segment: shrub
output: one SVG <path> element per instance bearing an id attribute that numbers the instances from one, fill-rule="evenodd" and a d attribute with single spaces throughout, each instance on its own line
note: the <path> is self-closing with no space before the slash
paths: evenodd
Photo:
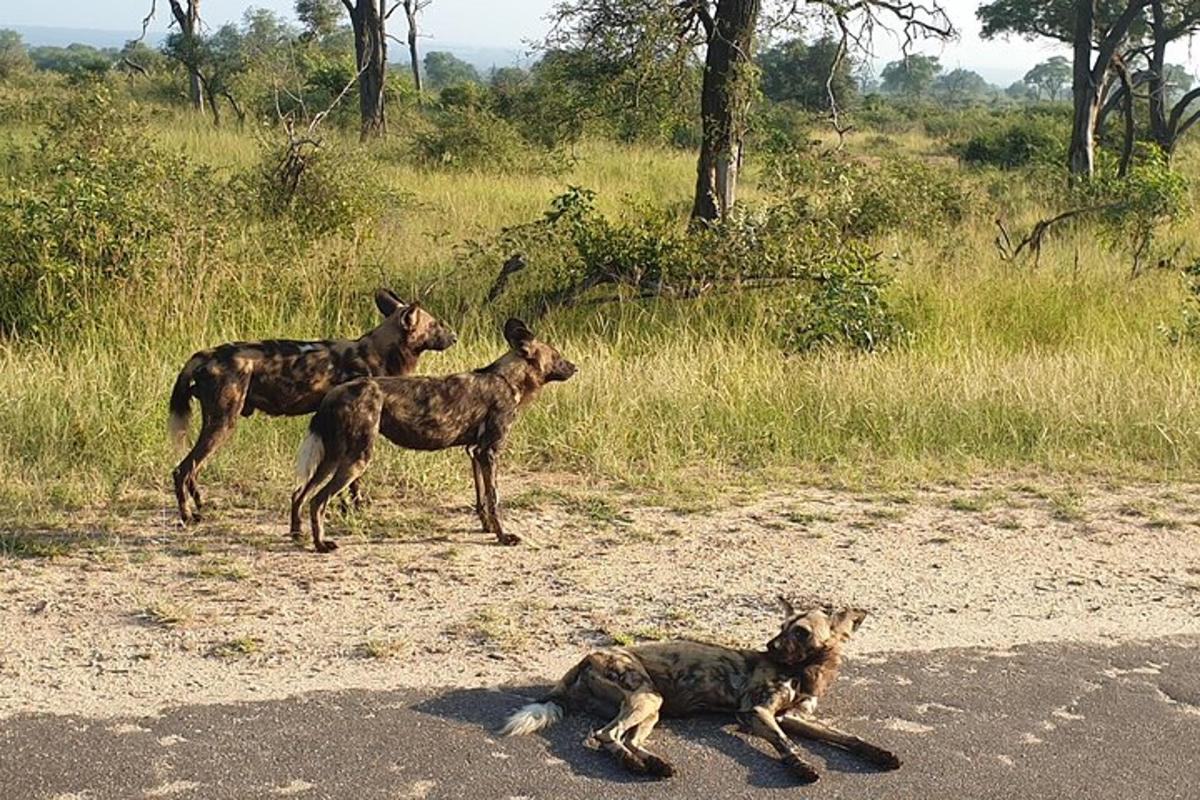
<path id="1" fill-rule="evenodd" d="M 867 351 L 894 337 L 902 328 L 883 295 L 887 282 L 874 253 L 862 241 L 845 239 L 834 226 L 803 217 L 792 204 L 772 204 L 740 211 L 718 223 L 688 230 L 669 214 L 635 207 L 616 220 L 597 213 L 592 192 L 575 186 L 567 193 L 554 199 L 551 209 L 541 219 L 504 230 L 491 242 L 476 246 L 476 254 L 491 264 L 513 252 L 523 252 L 532 268 L 522 278 L 524 293 L 517 293 L 520 313 L 540 314 L 556 307 L 573 305 L 587 295 L 611 299 L 631 295 L 687 299 L 717 292 L 735 292 L 753 288 L 769 291 L 776 308 L 778 337 L 787 349 L 798 351 L 826 345 L 844 345 Z"/>
<path id="2" fill-rule="evenodd" d="M 308 236 L 368 230 L 378 219 L 383 209 L 403 204 L 408 198 L 389 187 L 363 148 L 329 139 L 311 143 L 302 138 L 293 143 L 263 142 L 258 165 L 237 179 L 244 191 L 240 193 L 253 212 L 289 220 Z"/>
<path id="3" fill-rule="evenodd" d="M 455 105 L 437 114 L 433 130 L 419 133 L 414 139 L 417 159 L 427 165 L 467 169 L 486 169 L 504 172 L 519 172 L 526 171 L 556 173 L 567 167 L 566 159 L 557 151 L 542 148 L 530 143 L 508 122 L 487 110 L 468 105 Z"/>
<path id="4" fill-rule="evenodd" d="M 1088 182 L 1081 185 L 1075 190 L 1079 197 L 1076 201 L 1081 206 L 1091 205 L 1097 207 L 1101 225 L 1100 234 L 1111 248 L 1130 252 L 1133 258 L 1132 271 L 1136 276 L 1144 262 L 1151 254 L 1160 229 L 1187 217 L 1191 211 L 1187 179 L 1173 170 L 1157 146 L 1149 145 L 1138 148 L 1133 168 L 1122 178 L 1109 165 Z"/>
<path id="5" fill-rule="evenodd" d="M 950 170 L 916 159 L 893 155 L 884 156 L 874 167 L 840 153 L 827 153 L 809 150 L 775 153 L 769 161 L 765 182 L 768 189 L 798 208 L 803 208 L 809 218 L 829 223 L 846 236 L 865 238 L 903 228 L 927 235 L 937 233 L 967 217 L 973 204 L 972 193 L 959 176 Z"/>
<path id="6" fill-rule="evenodd" d="M 11 177 L 0 198 L 0 332 L 40 333 L 86 309 L 90 299 L 110 294 L 115 286 L 163 263 L 183 239 L 223 237 L 227 194 L 207 168 L 196 166 L 183 157 L 163 153 L 142 133 L 143 123 L 132 111 L 115 107 L 102 87 L 63 106 L 25 160 L 31 167 Z"/>
<path id="7" fill-rule="evenodd" d="M 1005 127 L 975 134 L 960 147 L 960 156 L 964 162 L 976 165 L 989 165 L 1007 169 L 1021 167 L 1031 163 L 1058 160 L 1062 153 L 1065 133 L 1055 121 L 1046 117 L 1032 116 L 1009 124 Z"/>

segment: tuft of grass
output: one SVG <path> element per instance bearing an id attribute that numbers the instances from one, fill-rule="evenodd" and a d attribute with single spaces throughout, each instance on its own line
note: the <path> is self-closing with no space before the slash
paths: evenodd
<path id="1" fill-rule="evenodd" d="M 1052 519 L 1067 522 L 1078 522 L 1086 519 L 1086 513 L 1081 499 L 1076 492 L 1069 490 L 1051 491 L 1046 498 L 1050 506 Z"/>
<path id="2" fill-rule="evenodd" d="M 29 533 L 13 533 L 0 532 L 0 557 L 16 558 L 54 559 L 69 555 L 75 549 L 72 543 L 64 539 Z"/>
<path id="3" fill-rule="evenodd" d="M 480 644 L 490 645 L 502 650 L 514 651 L 522 648 L 528 640 L 529 634 L 528 630 L 522 623 L 520 609 L 502 609 L 487 607 L 475 611 L 462 623 L 451 626 L 449 634 L 468 638 Z"/>
<path id="4" fill-rule="evenodd" d="M 150 624 L 165 627 L 172 627 L 186 624 L 194 618 L 194 613 L 190 606 L 182 603 L 160 600 L 152 600 L 134 613 L 135 618 Z"/>
<path id="5" fill-rule="evenodd" d="M 247 579 L 250 575 L 248 568 L 236 560 L 212 558 L 186 571 L 187 577 L 199 579 L 220 579 L 233 582 L 237 582 Z"/>
<path id="6" fill-rule="evenodd" d="M 379 660 L 384 660 L 400 656 L 409 649 L 409 642 L 403 638 L 395 637 L 368 637 L 358 646 L 357 651 L 360 657 Z"/>
<path id="7" fill-rule="evenodd" d="M 214 645 L 210 651 L 210 655 L 224 659 L 232 659 L 244 657 L 260 652 L 262 648 L 262 640 L 256 637 L 246 636 L 241 636 Z"/>

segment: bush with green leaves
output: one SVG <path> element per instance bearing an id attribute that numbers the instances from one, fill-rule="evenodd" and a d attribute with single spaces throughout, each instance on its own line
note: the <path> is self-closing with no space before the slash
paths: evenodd
<path id="1" fill-rule="evenodd" d="M 881 158 L 877 164 L 868 164 L 839 152 L 829 153 L 810 148 L 774 153 L 768 160 L 765 183 L 769 190 L 805 212 L 807 218 L 826 222 L 838 229 L 843 236 L 863 238 L 902 229 L 930 236 L 957 224 L 969 215 L 974 204 L 972 190 L 953 171 L 918 159 L 889 154 Z"/>
<path id="2" fill-rule="evenodd" d="M 479 261 L 493 264 L 519 251 L 528 265 L 508 303 L 512 312 L 539 315 L 555 308 L 572 306 L 587 297 L 593 300 L 650 297 L 684 300 L 721 292 L 765 291 L 776 312 L 778 337 L 787 350 L 800 351 L 835 344 L 869 351 L 898 335 L 903 328 L 884 295 L 888 281 L 874 252 L 861 240 L 848 238 L 827 221 L 811 219 L 791 203 L 773 203 L 754 208 L 744 207 L 716 224 L 687 228 L 677 216 L 635 205 L 617 219 L 599 214 L 591 191 L 576 187 L 556 198 L 543 218 L 506 229 L 491 241 L 474 246 Z"/>
<path id="3" fill-rule="evenodd" d="M 525 139 L 511 123 L 487 109 L 476 106 L 466 97 L 455 96 L 455 104 L 437 113 L 431 129 L 420 132 L 415 136 L 415 153 L 419 162 L 427 166 L 507 172 L 532 172 L 553 174 L 564 170 L 568 163 L 566 157 L 559 151 L 541 147 Z"/>
<path id="4" fill-rule="evenodd" d="M 219 241 L 224 235 L 228 196 L 210 169 L 195 165 L 183 156 L 164 153 L 143 133 L 144 123 L 132 109 L 114 104 L 103 86 L 97 85 L 63 105 L 37 141 L 20 160 L 26 167 L 11 175 L 0 196 L 0 333 L 39 334 L 86 310 L 90 301 L 114 293 L 118 286 L 160 266 L 182 242 L 196 240 Z"/>
<path id="5" fill-rule="evenodd" d="M 1042 163 L 1061 160 L 1063 153 L 1063 144 L 1066 140 L 1066 128 L 1060 121 L 1047 116 L 1031 115 L 1012 122 L 1003 127 L 995 127 L 972 136 L 958 149 L 962 160 L 968 164 L 995 166 L 1004 169 L 1013 169 L 1033 163 Z"/>
<path id="6" fill-rule="evenodd" d="M 1077 206 L 1094 208 L 1100 223 L 1100 235 L 1112 249 L 1129 252 L 1132 257 L 1132 273 L 1136 275 L 1153 252 L 1157 240 L 1163 229 L 1189 216 L 1191 208 L 1188 180 L 1172 167 L 1156 145 L 1138 146 L 1131 169 L 1122 177 L 1110 163 L 1105 163 L 1091 181 L 1081 183 L 1072 190 Z"/>
<path id="7" fill-rule="evenodd" d="M 254 212 L 293 223 L 303 239 L 311 240 L 319 235 L 368 231 L 374 225 L 383 209 L 397 207 L 407 201 L 407 196 L 393 189 L 382 179 L 370 155 L 362 146 L 348 144 L 334 138 L 301 136 L 292 141 L 263 140 L 258 165 L 234 180 L 245 190 L 238 193 Z"/>

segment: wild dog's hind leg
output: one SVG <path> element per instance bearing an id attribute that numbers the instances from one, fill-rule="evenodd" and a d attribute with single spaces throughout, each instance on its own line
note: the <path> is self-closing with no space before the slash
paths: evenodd
<path id="1" fill-rule="evenodd" d="M 595 733 L 595 739 L 629 771 L 661 777 L 670 776 L 675 771 L 669 763 L 641 747 L 657 722 L 663 699 L 655 690 L 649 676 L 637 660 L 620 651 L 602 650 L 587 656 L 570 691 L 572 700 L 594 710 L 610 713 L 615 706 L 619 711 L 610 723 Z"/>
<path id="2" fill-rule="evenodd" d="M 323 483 L 331 476 L 337 465 L 337 459 L 329 453 L 319 463 L 311 477 L 301 486 L 296 489 L 292 496 L 290 520 L 290 535 L 293 540 L 299 542 L 302 536 L 301 517 L 301 508 L 306 499 Z"/>
<path id="3" fill-rule="evenodd" d="M 674 774 L 674 768 L 669 762 L 645 749 L 644 744 L 649 737 L 659 719 L 659 709 L 662 704 L 662 699 L 659 695 L 653 694 L 655 709 L 653 713 L 642 719 L 628 737 L 628 745 L 642 760 L 646 765 L 649 772 L 664 777 L 668 777 Z"/>
<path id="4" fill-rule="evenodd" d="M 214 386 L 211 378 L 198 374 L 194 391 L 201 403 L 203 421 L 196 443 L 175 469 L 173 474 L 176 496 L 181 519 L 185 524 L 199 519 L 201 500 L 196 478 L 204 464 L 232 433 L 245 400 L 249 376 Z M 187 502 L 189 495 L 195 507 L 197 513 L 189 513 Z"/>
<path id="5" fill-rule="evenodd" d="M 329 482 L 315 495 L 310 505 L 310 514 L 314 547 L 317 552 L 325 553 L 337 549 L 337 542 L 323 538 L 323 516 L 329 500 L 360 475 L 367 467 L 369 455 L 364 453 L 364 457 L 348 462 L 342 462 L 337 468 Z"/>
<path id="6" fill-rule="evenodd" d="M 790 734 L 835 745 L 862 757 L 870 763 L 886 770 L 898 769 L 902 762 L 896 755 L 887 750 L 867 742 L 859 737 L 836 729 L 815 720 L 807 719 L 789 714 L 778 717 L 779 726 Z"/>
<path id="7" fill-rule="evenodd" d="M 741 716 L 743 724 L 750 732 L 769 741 L 779 754 L 782 760 L 801 783 L 813 783 L 819 779 L 819 773 L 803 759 L 800 748 L 784 733 L 775 717 L 773 705 L 758 705 L 749 713 Z"/>
<path id="8" fill-rule="evenodd" d="M 632 772 L 668 778 L 674 771 L 673 767 L 666 761 L 640 747 L 640 743 L 648 736 L 658 718 L 659 711 L 662 705 L 662 697 L 654 691 L 646 689 L 627 694 L 615 719 L 595 733 L 596 738 L 606 750 L 613 754 L 626 769 Z M 629 736 L 629 745 L 624 741 Z"/>

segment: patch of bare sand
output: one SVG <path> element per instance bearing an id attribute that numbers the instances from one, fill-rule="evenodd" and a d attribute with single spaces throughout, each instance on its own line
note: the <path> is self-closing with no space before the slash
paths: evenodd
<path id="1" fill-rule="evenodd" d="M 593 496 L 534 492 L 507 512 L 510 529 L 536 539 L 537 547 L 502 548 L 475 529 L 473 516 L 463 507 L 414 510 L 397 501 L 379 502 L 353 518 L 330 520 L 343 549 L 327 557 L 299 551 L 286 540 L 284 522 L 228 509 L 194 530 L 177 529 L 166 510 L 143 514 L 107 544 L 54 559 L 0 559 L 0 713 L 148 714 L 175 704 L 261 699 L 323 689 L 474 685 L 545 680 L 558 675 L 591 644 L 682 635 L 753 647 L 774 633 L 776 593 L 853 604 L 871 611 L 851 650 L 859 658 L 885 651 L 981 645 L 999 649 L 1034 641 L 1114 641 L 1200 632 L 1200 511 L 1194 486 L 1023 483 L 1000 479 L 880 495 L 808 488 L 779 492 L 738 506 L 692 513 Z"/>

